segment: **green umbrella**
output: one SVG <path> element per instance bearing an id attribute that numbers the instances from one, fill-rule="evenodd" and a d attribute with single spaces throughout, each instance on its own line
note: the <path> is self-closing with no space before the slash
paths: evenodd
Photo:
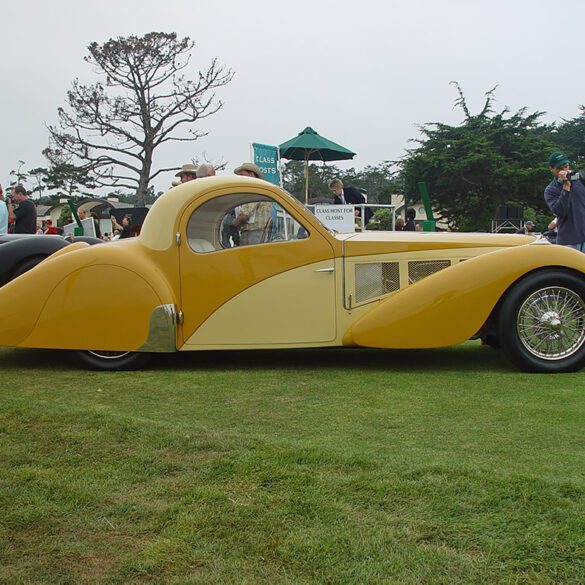
<path id="1" fill-rule="evenodd" d="M 314 160 L 331 161 L 352 159 L 356 154 L 320 135 L 310 127 L 307 127 L 294 138 L 283 143 L 279 147 L 281 158 L 293 160 L 305 160 L 305 173 L 306 183 L 305 202 L 308 202 L 308 160 Z"/>

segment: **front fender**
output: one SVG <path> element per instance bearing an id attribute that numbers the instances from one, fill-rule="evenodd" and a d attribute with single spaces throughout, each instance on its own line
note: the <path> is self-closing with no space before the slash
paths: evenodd
<path id="1" fill-rule="evenodd" d="M 384 348 L 425 348 L 449 346 L 463 342 L 475 334 L 485 322 L 499 300 L 514 283 L 531 271 L 548 267 L 562 267 L 580 272 L 585 278 L 585 254 L 562 246 L 534 244 L 496 251 L 470 259 L 434 274 L 398 292 L 354 322 L 344 337 L 344 345 Z"/>

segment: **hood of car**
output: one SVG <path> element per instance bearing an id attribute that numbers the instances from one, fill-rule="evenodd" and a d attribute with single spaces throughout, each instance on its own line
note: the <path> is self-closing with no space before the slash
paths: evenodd
<path id="1" fill-rule="evenodd" d="M 358 256 L 370 254 L 376 254 L 441 250 L 449 250 L 479 248 L 492 248 L 496 249 L 530 244 L 535 241 L 535 236 L 509 234 L 475 233 L 419 232 L 383 232 L 368 231 L 350 234 L 337 234 L 336 238 L 343 242 L 344 256 Z"/>

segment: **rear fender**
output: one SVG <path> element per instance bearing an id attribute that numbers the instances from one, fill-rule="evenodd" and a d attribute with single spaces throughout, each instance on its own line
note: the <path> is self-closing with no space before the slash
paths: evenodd
<path id="1" fill-rule="evenodd" d="M 175 306 L 177 302 L 172 288 L 147 255 L 140 253 L 139 246 L 89 246 L 79 243 L 83 248 L 74 249 L 69 253 L 56 254 L 41 264 L 0 289 L 0 345 L 63 349 L 82 349 L 136 351 L 149 341 L 152 312 L 161 305 Z"/>
<path id="2" fill-rule="evenodd" d="M 470 259 L 434 274 L 400 291 L 384 300 L 376 307 L 354 322 L 344 337 L 343 344 L 385 348 L 420 348 L 441 347 L 464 342 L 476 333 L 483 325 L 500 299 L 511 286 L 529 272 L 550 267 L 563 267 L 579 272 L 585 279 L 585 254 L 561 246 L 534 244 L 496 251 Z"/>

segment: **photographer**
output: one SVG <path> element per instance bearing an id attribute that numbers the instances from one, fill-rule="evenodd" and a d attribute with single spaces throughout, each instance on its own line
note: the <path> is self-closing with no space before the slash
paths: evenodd
<path id="1" fill-rule="evenodd" d="M 547 187 L 544 193 L 545 200 L 549 208 L 557 218 L 557 244 L 568 246 L 585 253 L 585 185 L 580 173 L 576 173 L 570 170 L 569 160 L 565 154 L 557 151 L 550 155 L 548 161 L 551 172 L 554 176 L 553 180 Z"/>
<path id="2" fill-rule="evenodd" d="M 110 219 L 112 223 L 112 231 L 119 230 L 120 232 L 120 239 L 132 237 L 131 222 L 131 216 L 125 215 L 122 220 L 122 226 L 117 222 L 115 216 L 111 215 Z"/>

